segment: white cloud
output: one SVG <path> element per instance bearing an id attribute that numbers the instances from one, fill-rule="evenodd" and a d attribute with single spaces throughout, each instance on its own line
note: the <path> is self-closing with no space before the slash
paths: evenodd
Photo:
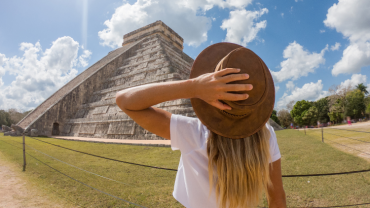
<path id="1" fill-rule="evenodd" d="M 0 87 L 2 87 L 3 83 L 2 79 L 2 75 L 3 77 L 6 71 L 5 68 L 2 67 L 3 65 L 7 60 L 7 59 L 4 54 L 1 54 L 0 52 Z"/>
<path id="2" fill-rule="evenodd" d="M 281 16 L 284 17 L 284 13 L 281 13 Z"/>
<path id="3" fill-rule="evenodd" d="M 362 43 L 356 42 L 351 43 L 343 52 L 343 55 L 340 61 L 336 63 L 333 67 L 332 72 L 333 75 L 336 76 L 343 73 L 356 73 L 360 72 L 362 67 L 370 65 L 370 41 Z"/>
<path id="4" fill-rule="evenodd" d="M 283 57 L 287 60 L 280 62 L 281 70 L 277 72 L 271 71 L 273 77 L 275 81 L 280 82 L 290 79 L 296 80 L 302 76 L 306 76 L 310 73 L 315 72 L 315 69 L 319 67 L 320 64 L 324 64 L 325 62 L 324 54 L 328 49 L 328 45 L 318 53 L 313 52 L 311 53 L 307 50 L 306 50 L 299 44 L 295 42 L 289 44 L 283 53 Z"/>
<path id="5" fill-rule="evenodd" d="M 304 84 L 301 88 L 296 87 L 291 93 L 289 96 L 288 93 L 284 93 L 284 95 L 278 100 L 276 108 L 279 110 L 285 108 L 285 107 L 289 102 L 294 101 L 307 100 L 311 101 L 315 101 L 329 95 L 329 91 L 322 91 L 323 87 L 322 80 L 318 80 L 316 83 L 312 82 Z"/>
<path id="6" fill-rule="evenodd" d="M 58 89 L 76 76 L 77 70 L 74 68 L 79 64 L 78 53 L 80 47 L 78 42 L 74 41 L 71 37 L 66 36 L 57 39 L 52 43 L 51 47 L 47 49 L 43 52 L 39 41 L 35 44 L 29 43 L 20 43 L 20 50 L 24 52 L 22 57 L 15 56 L 11 58 L 5 58 L 4 54 L 0 63 L 0 69 L 3 68 L 10 74 L 17 76 L 11 84 L 0 89 L 0 104 L 2 109 L 16 108 L 22 110 L 27 110 L 36 107 Z M 81 65 L 87 64 L 85 58 L 92 53 L 86 50 L 80 57 L 84 61 Z"/>
<path id="7" fill-rule="evenodd" d="M 217 6 L 223 9 L 226 8 L 234 9 L 237 8 L 243 8 L 247 6 L 252 3 L 252 0 L 204 0 L 182 0 L 184 1 L 180 1 L 180 5 L 191 9 L 194 11 L 196 11 L 200 9 L 204 11 L 210 10 L 211 9 L 215 6 Z"/>
<path id="8" fill-rule="evenodd" d="M 333 66 L 332 73 L 335 76 L 344 73 L 353 73 L 360 72 L 362 67 L 370 65 L 370 11 L 369 13 L 370 5 L 370 1 L 366 0 L 341 0 L 328 9 L 327 17 L 324 21 L 325 25 L 330 28 L 336 29 L 336 31 L 343 34 L 350 41 L 350 45 L 343 51 L 343 55 L 340 61 Z"/>
<path id="9" fill-rule="evenodd" d="M 79 56 L 78 61 L 78 66 L 85 67 L 88 65 L 88 60 L 89 60 L 92 53 L 91 51 L 87 50 L 83 50 L 83 54 Z"/>
<path id="10" fill-rule="evenodd" d="M 334 46 L 333 44 L 330 49 L 333 51 L 338 50 L 339 50 L 339 49 L 341 45 L 339 42 L 336 42 Z"/>
<path id="11" fill-rule="evenodd" d="M 279 91 L 280 87 L 281 86 L 275 86 L 275 93 Z"/>
<path id="12" fill-rule="evenodd" d="M 184 38 L 185 43 L 191 46 L 197 46 L 207 40 L 207 33 L 211 26 L 212 19 L 196 12 L 201 8 L 206 10 L 215 5 L 212 1 L 203 1 L 199 2 L 195 1 L 188 1 L 184 2 L 180 1 L 166 0 L 157 1 L 151 0 L 139 0 L 132 4 L 124 1 L 123 5 L 117 8 L 111 18 L 103 23 L 107 28 L 97 33 L 102 41 L 101 44 L 112 48 L 121 46 L 123 39 L 123 35 L 144 26 L 154 22 L 156 20 L 161 20 Z M 239 5 L 237 4 L 246 1 L 227 1 L 224 5 Z M 220 4 L 225 1 L 216 1 Z"/>
<path id="13" fill-rule="evenodd" d="M 293 81 L 289 81 L 286 83 L 286 87 L 288 91 L 292 91 L 295 87 L 295 83 L 294 85 Z"/>
<path id="14" fill-rule="evenodd" d="M 325 30 L 320 30 L 320 33 L 325 33 Z"/>
<path id="15" fill-rule="evenodd" d="M 257 37 L 257 33 L 262 29 L 266 28 L 267 21 L 265 20 L 258 22 L 255 21 L 264 14 L 268 13 L 268 9 L 264 8 L 258 11 L 248 11 L 244 9 L 239 10 L 231 11 L 228 19 L 224 19 L 220 29 L 227 30 L 225 41 L 230 42 L 236 43 L 245 46 L 252 41 Z"/>
<path id="16" fill-rule="evenodd" d="M 355 88 L 358 84 L 363 83 L 365 86 L 367 81 L 367 76 L 365 75 L 357 74 L 353 74 L 351 78 L 352 79 L 348 79 L 343 82 L 341 82 L 340 87 L 343 88 L 352 87 L 350 88 Z"/>

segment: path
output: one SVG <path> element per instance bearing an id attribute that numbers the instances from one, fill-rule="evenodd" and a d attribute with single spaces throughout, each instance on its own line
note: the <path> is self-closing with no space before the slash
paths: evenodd
<path id="1" fill-rule="evenodd" d="M 333 133 L 337 135 L 340 135 L 334 140 L 337 142 L 345 145 L 347 146 L 343 146 L 332 142 L 327 142 L 331 145 L 334 146 L 343 151 L 357 156 L 362 158 L 370 162 L 370 143 L 356 142 L 352 142 L 353 140 L 346 139 L 346 138 L 340 136 L 343 136 L 366 141 L 370 142 L 369 137 L 370 139 L 370 133 L 361 133 L 361 134 L 354 137 L 354 136 L 349 135 L 347 134 L 351 131 L 342 131 L 345 130 L 354 130 L 365 131 L 370 132 L 370 121 L 365 122 L 353 123 L 351 124 L 353 125 L 343 125 L 328 127 L 324 127 L 324 136 L 325 134 L 325 129 L 332 130 L 327 132 L 329 133 Z M 335 129 L 344 129 L 342 130 L 338 130 L 335 133 Z M 353 149 L 355 149 L 362 151 L 360 152 Z M 319 129 L 314 129 L 317 130 Z"/>
<path id="2" fill-rule="evenodd" d="M 364 128 L 364 129 L 365 131 L 370 131 L 370 121 L 368 121 L 364 122 L 352 123 L 352 125 L 348 125 L 348 124 L 341 125 L 329 127 L 324 127 L 327 128 L 341 128 L 345 129 L 358 128 Z M 366 130 L 365 129 L 366 127 L 368 129 Z"/>
<path id="3" fill-rule="evenodd" d="M 0 152 L 0 208 L 21 208 L 26 207 L 31 208 L 35 207 L 39 208 L 46 207 L 44 208 L 55 207 L 66 207 L 53 202 L 40 192 L 36 187 L 32 187 L 21 176 L 21 167 L 17 167 L 5 161 L 4 157 Z"/>
<path id="4" fill-rule="evenodd" d="M 137 145 L 152 146 L 165 146 L 170 147 L 171 145 L 171 141 L 169 140 L 134 140 L 114 139 L 95 138 L 81 137 L 61 136 L 53 136 L 53 138 L 60 139 L 78 141 L 84 141 L 91 142 L 104 143 L 123 144 Z"/>

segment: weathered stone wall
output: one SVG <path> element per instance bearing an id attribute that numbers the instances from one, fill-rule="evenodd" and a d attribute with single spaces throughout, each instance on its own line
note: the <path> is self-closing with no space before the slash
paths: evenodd
<path id="1" fill-rule="evenodd" d="M 91 97 L 88 103 L 81 105 L 74 118 L 67 121 L 62 132 L 63 135 L 74 136 L 106 138 L 123 139 L 163 139 L 146 131 L 138 125 L 119 109 L 115 102 L 115 95 L 119 90 L 150 83 L 189 79 L 190 70 L 193 60 L 179 49 L 168 41 L 161 33 L 156 33 L 144 38 L 141 42 L 137 50 L 133 53 L 134 55 L 125 59 L 122 65 L 118 66 L 114 73 L 104 81 L 102 89 L 95 91 Z M 181 99 L 180 100 L 168 101 L 155 106 L 173 113 L 189 116 L 195 116 L 189 99 Z"/>

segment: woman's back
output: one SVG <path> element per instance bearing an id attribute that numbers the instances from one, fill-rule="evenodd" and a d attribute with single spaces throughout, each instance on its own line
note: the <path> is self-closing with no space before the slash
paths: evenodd
<path id="1" fill-rule="evenodd" d="M 174 114 L 172 114 L 170 123 L 171 145 L 173 150 L 181 150 L 181 156 L 175 183 L 173 195 L 181 204 L 188 208 L 196 208 L 217 207 L 215 192 L 214 190 L 210 196 L 210 191 L 208 165 L 207 145 L 207 141 L 210 131 L 196 118 L 192 118 Z M 271 159 L 271 163 L 277 160 L 281 157 L 275 134 L 273 129 L 270 125 L 266 124 L 266 126 L 269 130 L 271 136 L 269 140 Z"/>

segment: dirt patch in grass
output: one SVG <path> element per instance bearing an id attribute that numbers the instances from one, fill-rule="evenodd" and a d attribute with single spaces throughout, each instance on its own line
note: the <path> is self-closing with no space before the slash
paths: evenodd
<path id="1" fill-rule="evenodd" d="M 63 207 L 74 207 L 60 202 L 53 202 L 50 197 L 45 195 L 21 176 L 22 172 L 20 172 L 21 168 L 9 163 L 10 162 L 5 161 L 3 154 L 0 151 L 0 183 L 1 181 L 0 190 L 0 207 L 6 207 L 19 208 L 28 207 L 32 208 L 34 207 L 43 208 L 43 207 L 47 208 L 52 207 L 56 208 Z"/>

